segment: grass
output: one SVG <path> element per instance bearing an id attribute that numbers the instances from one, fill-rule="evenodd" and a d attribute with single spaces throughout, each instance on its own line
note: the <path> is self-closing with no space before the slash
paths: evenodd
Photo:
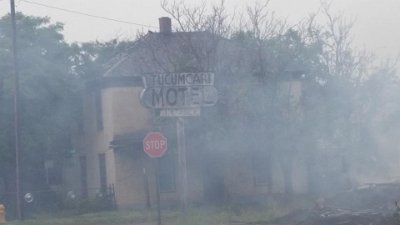
<path id="1" fill-rule="evenodd" d="M 8 223 L 7 225 L 112 225 L 118 225 L 131 224 L 137 222 L 146 221 L 147 218 L 152 216 L 147 215 L 146 213 L 134 211 L 113 211 L 109 212 L 105 211 L 106 212 L 90 213 L 81 215 L 69 216 L 65 216 L 45 214 L 38 215 L 33 218 L 21 221 L 17 221 Z"/>
<path id="2" fill-rule="evenodd" d="M 242 205 L 231 205 L 218 207 L 212 206 L 191 207 L 188 211 L 185 217 L 179 211 L 173 210 L 163 210 L 162 215 L 163 225 L 231 225 L 239 222 L 243 223 L 247 222 L 254 223 L 265 223 L 279 217 L 284 215 L 297 208 L 307 206 L 307 202 L 296 201 L 292 204 L 282 203 L 278 201 L 266 206 Z M 33 218 L 22 221 L 12 221 L 6 225 L 132 225 L 136 224 L 147 225 L 151 225 L 156 224 L 157 215 L 155 210 L 149 211 L 110 211 L 71 216 L 64 213 L 57 215 L 45 214 L 37 215 Z"/>
<path id="3" fill-rule="evenodd" d="M 186 216 L 181 216 L 177 217 L 175 221 L 174 221 L 176 225 L 212 225 L 210 224 L 217 225 L 228 225 L 231 217 L 231 215 L 229 212 L 213 207 L 210 208 L 199 208 L 191 209 L 188 211 Z"/>

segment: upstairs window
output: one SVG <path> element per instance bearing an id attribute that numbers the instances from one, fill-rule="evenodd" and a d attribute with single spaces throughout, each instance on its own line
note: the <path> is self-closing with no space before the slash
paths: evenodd
<path id="1" fill-rule="evenodd" d="M 100 190 L 103 194 L 107 193 L 107 177 L 106 162 L 106 158 L 105 153 L 100 153 L 98 156 L 99 163 L 99 167 L 100 185 Z"/>
<path id="2" fill-rule="evenodd" d="M 95 95 L 95 104 L 96 116 L 96 120 L 97 130 L 99 131 L 103 130 L 103 118 L 102 103 L 102 99 L 101 90 L 99 91 L 97 91 Z"/>

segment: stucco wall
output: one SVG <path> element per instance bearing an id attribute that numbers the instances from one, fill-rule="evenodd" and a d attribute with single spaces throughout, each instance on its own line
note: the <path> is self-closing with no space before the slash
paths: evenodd
<path id="1" fill-rule="evenodd" d="M 141 89 L 140 87 L 112 87 L 103 89 L 98 92 L 87 92 L 83 98 L 83 133 L 77 142 L 78 156 L 86 156 L 87 164 L 87 185 L 89 196 L 94 196 L 100 189 L 99 154 L 104 153 L 106 158 L 107 184 L 116 184 L 116 166 L 113 149 L 110 147 L 110 143 L 113 139 L 115 135 L 122 134 L 126 132 L 132 132 L 146 128 L 148 125 L 148 112 L 140 105 L 139 96 Z M 103 125 L 103 129 L 97 129 L 96 97 L 97 93 L 101 95 L 101 104 Z M 117 185 L 115 188 L 118 189 Z"/>
<path id="2" fill-rule="evenodd" d="M 112 131 L 113 135 L 117 135 L 126 133 L 130 133 L 148 128 L 149 126 L 149 111 L 141 105 L 139 97 L 142 89 L 141 87 L 115 87 L 103 90 L 104 94 L 104 102 L 110 110 L 110 114 L 108 115 L 107 120 Z"/>
<path id="3" fill-rule="evenodd" d="M 111 129 L 108 128 L 111 126 L 110 117 L 111 119 L 112 110 L 109 104 L 105 103 L 101 104 L 103 119 L 103 129 L 101 130 L 97 129 L 96 107 L 95 102 L 96 94 L 101 94 L 100 98 L 104 100 L 105 96 L 104 90 L 99 93 L 93 92 L 87 93 L 84 97 L 83 113 L 84 129 L 82 139 L 82 143 L 78 152 L 79 156 L 86 156 L 87 164 L 87 185 L 89 196 L 93 196 L 100 191 L 100 184 L 99 161 L 99 154 L 105 153 L 106 157 L 106 168 L 112 168 L 113 162 L 112 157 L 112 153 L 108 147 L 113 135 Z M 108 182 L 112 180 L 114 175 L 107 173 Z"/>

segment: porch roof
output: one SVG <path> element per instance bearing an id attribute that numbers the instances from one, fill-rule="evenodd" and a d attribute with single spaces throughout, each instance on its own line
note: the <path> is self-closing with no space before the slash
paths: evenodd
<path id="1" fill-rule="evenodd" d="M 109 145 L 110 148 L 115 150 L 119 150 L 125 148 L 140 145 L 142 145 L 143 140 L 147 133 L 153 131 L 157 131 L 154 129 L 144 129 L 133 132 L 115 135 Z M 176 134 L 174 129 L 170 127 L 169 128 L 171 129 L 167 129 L 160 131 L 168 138 L 169 144 L 173 145 L 176 141 Z"/>
<path id="2" fill-rule="evenodd" d="M 137 131 L 123 134 L 115 135 L 110 143 L 110 148 L 114 149 L 114 150 L 139 144 L 141 144 L 145 136 L 150 130 L 139 130 L 141 131 Z"/>

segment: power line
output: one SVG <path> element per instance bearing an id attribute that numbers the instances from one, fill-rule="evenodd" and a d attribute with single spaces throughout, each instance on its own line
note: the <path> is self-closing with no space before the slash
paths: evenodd
<path id="1" fill-rule="evenodd" d="M 129 21 L 120 20 L 106 17 L 102 16 L 95 15 L 69 9 L 53 6 L 41 3 L 31 1 L 27 0 L 21 0 L 21 1 L 29 4 L 36 5 L 44 7 L 58 10 L 66 12 L 94 18 L 106 20 L 115 22 L 122 23 L 139 26 L 153 28 L 157 28 L 157 27 L 149 25 L 137 23 Z"/>

